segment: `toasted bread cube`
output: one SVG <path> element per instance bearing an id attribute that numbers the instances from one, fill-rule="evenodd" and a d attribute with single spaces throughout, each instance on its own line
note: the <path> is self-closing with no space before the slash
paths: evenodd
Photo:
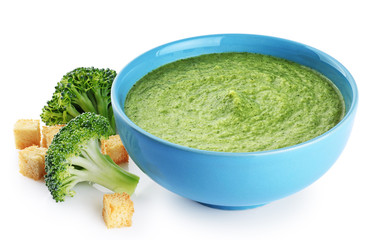
<path id="1" fill-rule="evenodd" d="M 102 153 L 106 155 L 109 155 L 113 161 L 117 164 L 128 162 L 129 156 L 121 140 L 119 135 L 113 135 L 108 138 L 110 139 L 103 139 L 101 143 Z"/>
<path id="2" fill-rule="evenodd" d="M 19 151 L 19 169 L 21 174 L 32 179 L 37 180 L 41 179 L 45 174 L 45 156 L 47 149 L 45 148 L 39 147 L 34 145 L 23 149 L 23 150 Z"/>
<path id="3" fill-rule="evenodd" d="M 57 125 L 53 126 L 42 126 L 42 142 L 41 146 L 47 148 L 49 147 L 54 137 L 64 125 Z"/>
<path id="4" fill-rule="evenodd" d="M 16 148 L 21 150 L 27 147 L 35 145 L 40 146 L 41 137 L 40 126 L 40 120 L 24 119 L 19 119 L 14 125 L 14 132 L 15 142 Z"/>
<path id="5" fill-rule="evenodd" d="M 103 197 L 103 210 L 102 214 L 107 228 L 113 228 L 130 227 L 132 224 L 132 218 L 134 211 L 134 207 L 129 195 L 126 193 L 115 193 L 111 194 L 105 194 Z"/>

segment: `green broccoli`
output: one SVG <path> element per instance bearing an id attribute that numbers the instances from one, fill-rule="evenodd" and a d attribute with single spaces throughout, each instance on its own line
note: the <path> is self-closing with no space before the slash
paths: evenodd
<path id="1" fill-rule="evenodd" d="M 111 135 L 115 134 L 116 129 L 111 102 L 111 87 L 116 75 L 116 71 L 109 69 L 100 69 L 92 67 L 87 68 L 81 67 L 82 68 L 77 68 L 63 76 L 63 78 L 57 84 L 51 100 L 49 100 L 42 110 L 41 117 L 42 121 L 47 125 L 67 124 L 70 120 L 84 112 L 91 112 L 96 113 L 105 117 L 109 120 L 111 127 L 110 131 Z"/>
<path id="2" fill-rule="evenodd" d="M 115 192 L 125 192 L 131 195 L 134 191 L 139 181 L 139 177 L 124 170 L 116 164 L 113 161 L 109 156 L 101 154 L 100 139 L 108 137 L 110 126 L 106 118 L 94 113 L 86 112 L 74 118 L 55 135 L 45 157 L 45 182 L 55 201 L 64 201 L 66 196 L 73 196 L 75 192 L 71 189 L 78 183 L 83 182 L 89 182 L 96 183 L 109 189 Z"/>

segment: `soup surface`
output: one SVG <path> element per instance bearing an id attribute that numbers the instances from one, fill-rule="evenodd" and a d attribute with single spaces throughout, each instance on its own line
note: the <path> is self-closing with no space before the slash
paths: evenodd
<path id="1" fill-rule="evenodd" d="M 198 149 L 214 151 L 231 152 L 252 152 L 276 149 L 294 145 L 307 141 L 324 133 L 336 125 L 344 115 L 344 102 L 339 91 L 327 78 L 315 71 L 299 64 L 271 56 L 249 53 L 218 53 L 197 56 L 170 63 L 153 70 L 142 78 L 130 89 L 125 102 L 125 113 L 134 123 L 146 131 L 158 137 L 173 143 Z"/>

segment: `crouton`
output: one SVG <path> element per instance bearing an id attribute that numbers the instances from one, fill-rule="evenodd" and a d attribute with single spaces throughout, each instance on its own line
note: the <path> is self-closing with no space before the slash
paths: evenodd
<path id="1" fill-rule="evenodd" d="M 109 155 L 113 161 L 117 164 L 128 162 L 129 156 L 124 146 L 123 145 L 119 135 L 114 135 L 109 137 L 109 139 L 103 139 L 101 143 L 102 154 Z"/>
<path id="2" fill-rule="evenodd" d="M 53 126 L 42 126 L 42 141 L 41 146 L 47 148 L 49 147 L 56 133 L 60 132 L 58 131 L 65 125 L 57 125 Z"/>
<path id="3" fill-rule="evenodd" d="M 37 180 L 41 179 L 45 174 L 45 157 L 47 149 L 45 148 L 39 147 L 34 145 L 23 149 L 23 150 L 19 151 L 19 170 L 21 174 L 32 179 Z"/>
<path id="4" fill-rule="evenodd" d="M 102 215 L 107 228 L 113 228 L 130 227 L 132 224 L 132 218 L 134 211 L 134 207 L 129 195 L 126 193 L 115 193 L 111 194 L 104 194 L 103 199 L 103 210 Z"/>
<path id="5" fill-rule="evenodd" d="M 15 144 L 17 149 L 21 150 L 27 147 L 35 145 L 40 146 L 41 137 L 40 126 L 40 120 L 24 119 L 19 119 L 14 125 L 14 130 Z"/>

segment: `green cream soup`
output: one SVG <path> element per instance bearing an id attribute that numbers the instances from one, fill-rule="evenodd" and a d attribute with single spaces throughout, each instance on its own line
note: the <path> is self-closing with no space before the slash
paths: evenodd
<path id="1" fill-rule="evenodd" d="M 282 59 L 264 55 L 249 53 L 220 53 L 202 55 L 173 62 L 160 67 L 150 72 L 141 79 L 130 89 L 125 102 L 125 113 L 134 123 L 146 131 L 158 137 L 173 143 L 198 149 L 214 151 L 231 152 L 250 152 L 277 149 L 301 143 L 320 135 L 326 132 L 338 123 L 344 115 L 344 102 L 337 88 L 324 76 L 313 70 L 298 64 Z"/>

